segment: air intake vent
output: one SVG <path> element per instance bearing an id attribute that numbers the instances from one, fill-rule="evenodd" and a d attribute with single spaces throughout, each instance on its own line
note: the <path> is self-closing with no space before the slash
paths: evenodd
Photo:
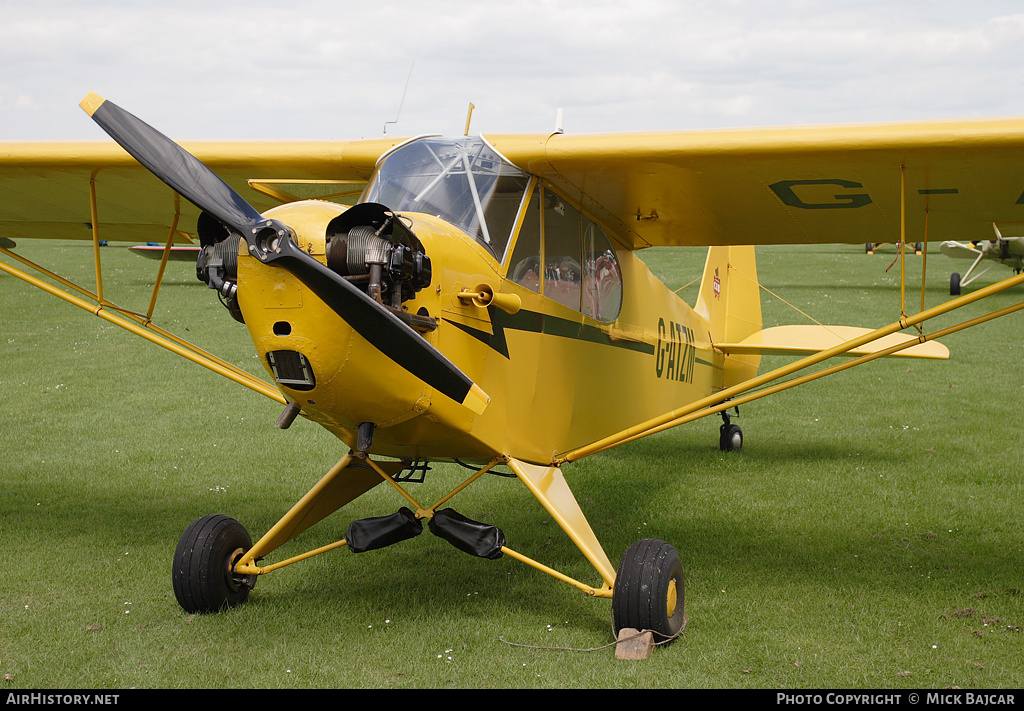
<path id="1" fill-rule="evenodd" d="M 300 391 L 312 390 L 315 386 L 315 377 L 312 369 L 306 358 L 300 352 L 286 350 L 268 352 L 267 359 L 277 383 L 283 386 Z"/>

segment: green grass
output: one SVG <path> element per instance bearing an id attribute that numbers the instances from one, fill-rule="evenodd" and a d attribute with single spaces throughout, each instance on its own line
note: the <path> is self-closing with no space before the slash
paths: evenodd
<path id="1" fill-rule="evenodd" d="M 565 472 L 612 560 L 637 538 L 652 536 L 675 544 L 685 562 L 689 623 L 681 639 L 642 662 L 615 661 L 612 648 L 589 651 L 611 641 L 609 602 L 590 598 L 508 558 L 493 562 L 466 557 L 431 535 L 363 555 L 335 551 L 261 579 L 247 605 L 218 615 L 189 617 L 176 605 L 170 585 L 170 560 L 185 525 L 205 513 L 228 512 L 258 537 L 345 452 L 341 443 L 306 421 L 277 431 L 279 406 L 1 274 L 0 443 L 3 447 L 0 507 L 0 667 L 4 688 L 372 687 L 377 688 L 730 688 L 1020 688 L 1024 683 L 1024 533 L 1018 416 L 1024 325 L 1019 314 L 949 338 L 951 361 L 887 360 L 741 407 L 744 451 L 726 456 L 717 450 L 717 419 L 706 419 L 582 461 Z M 892 250 L 869 256 L 856 246 L 760 249 L 761 281 L 789 302 L 825 322 L 879 326 L 896 319 L 899 305 Z M 515 480 L 491 476 L 459 497 L 458 510 L 503 527 L 513 546 L 587 582 L 595 575 L 566 537 Z M 157 312 L 190 338 L 256 373 L 259 368 L 243 328 L 231 320 L 187 264 L 176 264 Z M 144 311 L 153 265 L 112 246 L 104 249 L 108 294 Z M 377 489 L 285 548 L 290 553 L 337 540 L 352 519 L 394 511 L 394 495 Z M 92 283 L 91 249 L 87 244 L 24 244 L 21 251 Z M 644 256 L 673 289 L 700 275 L 703 250 L 654 250 Z M 933 254 L 929 260 L 928 305 L 944 300 L 953 263 Z M 804 321 L 774 296 L 764 295 L 765 324 Z M 422 487 L 440 492 L 449 470 L 442 468 Z M 921 258 L 908 257 L 915 286 Z M 1019 292 L 994 298 L 1003 306 L 1021 297 Z M 696 284 L 681 292 L 692 302 Z"/>

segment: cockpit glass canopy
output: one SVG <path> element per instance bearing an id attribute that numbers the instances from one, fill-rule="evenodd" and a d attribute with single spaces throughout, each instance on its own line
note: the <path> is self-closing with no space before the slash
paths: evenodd
<path id="1" fill-rule="evenodd" d="M 459 228 L 488 248 L 499 261 L 503 257 L 530 181 L 530 176 L 507 162 L 478 137 L 456 138 L 421 138 L 400 146 L 381 160 L 362 197 L 362 201 L 382 204 L 397 212 L 419 212 L 434 215 Z"/>

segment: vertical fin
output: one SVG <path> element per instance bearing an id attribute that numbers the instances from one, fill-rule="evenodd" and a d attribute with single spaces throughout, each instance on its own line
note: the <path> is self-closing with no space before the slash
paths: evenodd
<path id="1" fill-rule="evenodd" d="M 709 248 L 700 290 L 695 308 L 697 314 L 707 319 L 712 343 L 725 342 L 739 342 L 762 328 L 761 307 L 754 246 L 716 246 Z M 729 387 L 756 375 L 761 356 L 726 356 L 722 387 Z"/>

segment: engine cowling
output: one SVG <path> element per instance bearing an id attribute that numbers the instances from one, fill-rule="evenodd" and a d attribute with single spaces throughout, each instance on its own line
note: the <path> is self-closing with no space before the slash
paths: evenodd
<path id="1" fill-rule="evenodd" d="M 406 227 L 400 218 L 384 206 L 376 203 L 363 203 L 350 208 L 329 223 L 325 231 L 326 259 L 328 267 L 362 289 L 381 304 L 396 310 L 420 290 L 430 284 L 432 276 L 430 260 L 416 236 Z M 237 300 L 237 266 L 240 237 L 204 211 L 200 217 L 197 230 L 202 248 L 197 259 L 197 278 L 215 290 L 235 320 L 244 322 Z M 412 324 L 421 328 L 429 328 L 429 324 Z"/>

